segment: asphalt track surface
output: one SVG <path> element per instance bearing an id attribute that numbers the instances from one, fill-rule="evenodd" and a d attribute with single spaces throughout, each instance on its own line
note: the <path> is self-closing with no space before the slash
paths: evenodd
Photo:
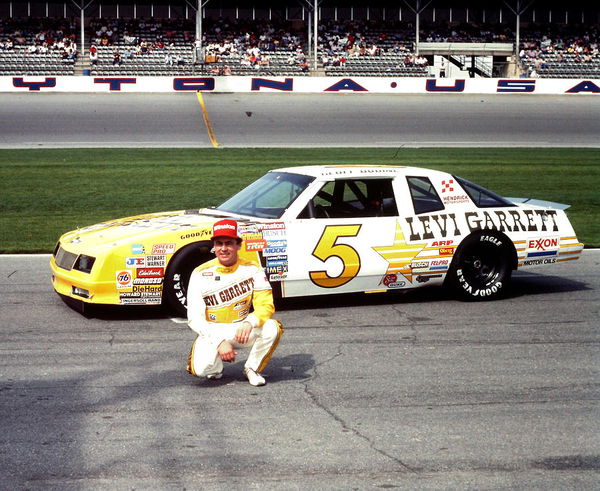
<path id="1" fill-rule="evenodd" d="M 516 275 L 513 296 L 500 302 L 461 303 L 439 290 L 423 290 L 400 296 L 351 296 L 286 302 L 277 307 L 287 331 L 267 371 L 268 386 L 254 389 L 241 377 L 241 360 L 227 367 L 224 378 L 214 383 L 192 378 L 183 369 L 194 333 L 155 309 L 108 310 L 88 319 L 68 308 L 51 290 L 47 257 L 0 256 L 0 469 L 0 488 L 7 489 L 419 489 L 597 489 L 600 481 L 599 329 L 599 251 L 585 251 L 583 260 Z M 246 94 L 203 94 L 206 121 L 197 94 L 0 94 L 0 148 L 105 147 L 172 147 L 373 146 L 600 146 L 600 98 L 592 96 L 577 97 L 432 95 L 426 96 Z M 214 130 L 214 142 L 208 135 L 206 120 Z"/>
<path id="2" fill-rule="evenodd" d="M 49 280 L 48 256 L 0 256 L 0 461 L 2 489 L 388 489 L 597 489 L 600 481 L 600 275 L 600 250 L 585 250 L 581 260 L 516 274 L 510 298 L 494 302 L 458 302 L 441 289 L 427 289 L 400 295 L 354 295 L 280 303 L 277 315 L 287 330 L 266 372 L 267 386 L 254 389 L 241 377 L 242 359 L 228 366 L 221 381 L 198 380 L 184 372 L 185 359 L 194 336 L 191 330 L 154 309 L 105 310 L 88 319 L 67 307 L 53 292 Z"/>
<path id="3" fill-rule="evenodd" d="M 6 94 L 0 94 L 0 148 L 105 147 L 328 147 L 342 146 L 413 147 L 481 146 L 600 147 L 600 97 L 590 94 L 557 96 L 503 94 L 499 95 L 434 94 L 424 95 L 323 94 L 313 95 L 268 93 L 254 94 L 203 94 L 202 100 L 206 109 L 206 122 L 197 93 L 175 94 Z M 209 137 L 209 124 L 215 133 Z"/>

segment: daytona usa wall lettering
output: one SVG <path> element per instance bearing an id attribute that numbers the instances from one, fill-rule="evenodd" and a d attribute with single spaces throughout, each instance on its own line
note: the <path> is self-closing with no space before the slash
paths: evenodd
<path id="1" fill-rule="evenodd" d="M 553 210 L 525 210 L 509 209 L 478 212 L 465 212 L 463 217 L 469 232 L 486 229 L 514 232 L 558 232 L 558 225 L 556 221 L 557 212 Z M 459 236 L 463 234 L 458 226 L 459 218 L 453 213 L 448 214 L 436 214 L 405 218 L 410 231 L 409 240 L 414 241 L 431 239 L 436 237 Z"/>

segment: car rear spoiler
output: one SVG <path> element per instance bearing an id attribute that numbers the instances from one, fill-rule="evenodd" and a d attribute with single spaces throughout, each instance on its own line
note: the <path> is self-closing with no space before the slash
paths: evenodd
<path id="1" fill-rule="evenodd" d="M 506 197 L 505 199 L 515 204 L 527 204 L 531 205 L 538 206 L 560 210 L 568 209 L 571 205 L 567 204 L 563 204 L 549 201 L 539 200 L 528 198 L 516 198 Z"/>

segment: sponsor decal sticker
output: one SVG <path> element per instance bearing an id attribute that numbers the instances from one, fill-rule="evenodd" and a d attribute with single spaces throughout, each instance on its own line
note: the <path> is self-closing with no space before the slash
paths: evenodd
<path id="1" fill-rule="evenodd" d="M 162 285 L 149 285 L 135 286 L 136 285 L 132 286 L 132 290 L 134 293 L 137 292 L 141 293 L 158 292 L 162 292 Z"/>
<path id="2" fill-rule="evenodd" d="M 533 252 L 527 253 L 527 257 L 532 257 L 551 256 L 556 256 L 558 253 L 558 251 L 554 250 L 556 251 L 549 251 Z"/>
<path id="3" fill-rule="evenodd" d="M 280 275 L 288 272 L 288 268 L 287 264 L 281 264 L 283 265 L 271 266 L 266 266 L 265 268 L 266 274 L 271 275 L 275 274 Z"/>
<path id="4" fill-rule="evenodd" d="M 141 294 L 140 293 L 126 292 L 122 292 L 118 295 L 121 299 L 126 298 L 141 298 Z"/>
<path id="5" fill-rule="evenodd" d="M 285 229 L 285 223 L 283 222 L 274 222 L 270 223 L 257 223 L 256 225 L 257 229 L 262 230 L 264 236 L 264 231 L 270 230 L 274 230 Z"/>
<path id="6" fill-rule="evenodd" d="M 410 267 L 413 269 L 426 268 L 429 266 L 429 262 L 427 261 L 419 261 L 421 262 L 417 262 L 411 263 Z"/>
<path id="7" fill-rule="evenodd" d="M 557 210 L 530 210 L 508 209 L 507 210 L 473 211 L 464 213 L 464 218 L 469 232 L 486 229 L 513 232 L 538 232 L 547 233 L 558 232 Z M 428 240 L 437 237 L 458 237 L 467 231 L 461 231 L 458 225 L 459 221 L 454 213 L 448 214 L 437 214 L 414 217 L 409 216 L 404 219 L 409 229 L 408 241 Z"/>
<path id="8" fill-rule="evenodd" d="M 262 240 L 263 238 L 262 234 L 259 232 L 249 232 L 247 233 L 243 233 L 243 238 L 245 241 L 249 241 Z"/>
<path id="9" fill-rule="evenodd" d="M 286 237 L 286 231 L 283 229 L 270 229 L 268 230 L 263 230 L 262 233 L 262 237 L 265 239 L 285 239 Z"/>
<path id="10" fill-rule="evenodd" d="M 162 255 L 171 254 L 175 252 L 176 244 L 154 244 L 152 250 L 152 254 L 155 255 Z"/>
<path id="11" fill-rule="evenodd" d="M 454 247 L 443 247 L 439 249 L 439 254 L 442 256 L 446 256 L 453 255 L 455 250 Z"/>
<path id="12" fill-rule="evenodd" d="M 283 248 L 287 247 L 287 241 L 285 240 L 268 240 L 267 243 L 267 247 L 271 248 L 275 248 L 280 247 L 278 248 Z"/>
<path id="13" fill-rule="evenodd" d="M 390 273 L 385 275 L 382 281 L 382 282 L 386 287 L 391 288 L 400 288 L 406 285 L 406 281 L 398 281 L 398 276 L 394 273 Z"/>
<path id="14" fill-rule="evenodd" d="M 253 240 L 245 240 L 245 245 L 246 251 L 260 251 L 266 248 L 267 244 L 265 240 L 261 239 L 257 240 L 255 239 L 251 239 Z"/>
<path id="15" fill-rule="evenodd" d="M 547 237 L 545 238 L 541 238 L 529 239 L 527 242 L 527 249 L 537 251 L 546 251 L 550 249 L 558 248 L 560 240 L 558 237 Z"/>
<path id="16" fill-rule="evenodd" d="M 166 267 L 166 256 L 164 255 L 150 255 L 146 256 L 146 262 L 145 266 L 148 267 L 162 267 L 162 268 Z"/>
<path id="17" fill-rule="evenodd" d="M 131 270 L 116 271 L 116 285 L 118 289 L 127 289 L 132 288 L 133 284 L 133 278 Z"/>
<path id="18" fill-rule="evenodd" d="M 372 247 L 374 250 L 388 262 L 388 267 L 385 274 L 398 273 L 404 276 L 408 282 L 412 282 L 413 274 L 411 266 L 412 261 L 425 249 L 427 243 L 408 244 L 404 236 L 400 223 L 396 223 L 396 231 L 393 243 L 385 246 Z"/>
<path id="19" fill-rule="evenodd" d="M 146 258 L 144 257 L 127 257 L 125 262 L 125 266 L 129 268 L 142 268 L 146 266 Z"/>
<path id="20" fill-rule="evenodd" d="M 269 278 L 270 281 L 281 281 L 287 278 L 287 274 L 285 273 L 281 274 L 271 274 Z"/>
<path id="21" fill-rule="evenodd" d="M 133 245 L 132 246 L 132 254 L 136 255 L 140 255 L 145 254 L 145 249 L 143 245 L 141 244 L 135 244 Z"/>
<path id="22" fill-rule="evenodd" d="M 282 255 L 269 256 L 267 259 L 269 261 L 286 261 L 288 260 L 288 256 L 284 254 Z"/>
<path id="23" fill-rule="evenodd" d="M 546 264 L 552 264 L 556 263 L 556 258 L 554 257 L 546 257 L 548 258 L 538 259 L 534 259 L 524 260 L 523 262 L 523 266 L 532 266 Z"/>
<path id="24" fill-rule="evenodd" d="M 208 229 L 206 229 L 201 231 L 185 234 L 180 236 L 180 240 L 185 240 L 197 238 L 202 237 L 208 237 L 212 236 L 212 231 Z"/>
<path id="25" fill-rule="evenodd" d="M 446 180 L 442 180 L 442 193 L 449 192 L 453 192 L 454 190 L 454 180 L 451 179 L 447 181 Z"/>
<path id="26" fill-rule="evenodd" d="M 137 278 L 133 280 L 133 284 L 135 285 L 146 284 L 162 284 L 163 280 L 163 278 Z"/>
<path id="27" fill-rule="evenodd" d="M 123 298 L 123 297 L 119 299 L 119 303 L 122 305 L 132 305 L 145 304 L 146 302 L 140 298 Z"/>
<path id="28" fill-rule="evenodd" d="M 460 204 L 469 203 L 469 199 L 467 195 L 445 195 L 447 196 L 443 196 L 442 200 L 444 205 L 449 205 Z"/>
<path id="29" fill-rule="evenodd" d="M 441 259 L 437 260 L 432 260 L 430 265 L 430 269 L 433 270 L 447 270 L 449 266 L 449 259 Z"/>
<path id="30" fill-rule="evenodd" d="M 163 277 L 164 275 L 164 268 L 142 268 L 137 270 L 137 278 Z"/>
<path id="31" fill-rule="evenodd" d="M 278 255 L 283 254 L 287 254 L 287 248 L 285 247 L 276 247 L 272 248 L 270 247 L 263 250 L 263 256 L 267 257 L 268 256 Z"/>

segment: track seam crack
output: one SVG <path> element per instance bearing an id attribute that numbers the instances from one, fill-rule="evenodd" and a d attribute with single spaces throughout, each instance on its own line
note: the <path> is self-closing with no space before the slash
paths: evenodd
<path id="1" fill-rule="evenodd" d="M 305 392 L 313 402 L 315 406 L 322 410 L 341 426 L 342 430 L 350 432 L 357 437 L 367 442 L 370 448 L 377 453 L 391 460 L 406 470 L 417 473 L 417 469 L 413 468 L 399 459 L 379 448 L 375 446 L 375 443 L 368 437 L 356 429 L 349 426 L 342 418 L 320 401 L 318 396 L 312 392 L 309 386 L 309 381 L 318 379 L 320 375 L 318 369 L 343 355 L 342 349 L 342 345 L 338 345 L 337 352 L 329 358 L 315 365 L 314 370 L 314 375 L 303 382 Z"/>

